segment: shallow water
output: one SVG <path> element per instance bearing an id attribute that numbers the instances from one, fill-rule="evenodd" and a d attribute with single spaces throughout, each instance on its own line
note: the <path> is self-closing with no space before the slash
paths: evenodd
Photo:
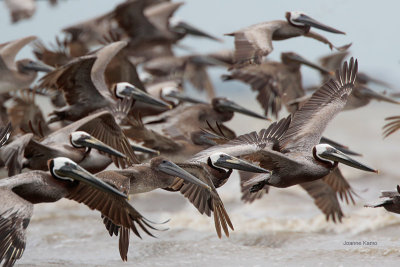
<path id="1" fill-rule="evenodd" d="M 377 199 L 380 190 L 393 190 L 399 182 L 398 160 L 400 153 L 400 132 L 384 140 L 381 136 L 381 128 L 384 124 L 384 118 L 391 115 L 400 115 L 400 109 L 394 105 L 374 103 L 365 108 L 339 114 L 327 128 L 326 136 L 347 145 L 352 149 L 363 154 L 362 161 L 380 170 L 379 175 L 365 173 L 345 167 L 341 169 L 359 196 L 356 206 L 342 205 L 346 216 L 341 224 L 326 222 L 324 217 L 314 205 L 312 199 L 297 186 L 286 189 L 271 189 L 269 194 L 250 205 L 241 203 L 238 176 L 234 173 L 228 183 L 218 190 L 235 227 L 229 238 L 218 239 L 215 233 L 213 219 L 202 215 L 180 194 L 161 191 L 157 191 L 133 197 L 131 203 L 148 219 L 160 222 L 171 219 L 165 226 L 170 230 L 155 233 L 157 238 L 146 237 L 143 233 L 143 240 L 132 236 L 128 263 L 123 263 L 119 257 L 117 237 L 111 238 L 105 230 L 98 213 L 72 201 L 62 200 L 56 203 L 36 205 L 27 233 L 27 247 L 22 259 L 17 262 L 18 266 L 196 266 L 280 266 L 284 265 L 303 266 L 375 266 L 383 263 L 387 266 L 397 266 L 400 259 L 400 217 L 380 209 L 363 208 L 364 203 Z M 382 3 L 375 1 L 322 1 L 292 2 L 251 1 L 255 6 L 249 6 L 247 1 L 190 1 L 178 12 L 179 16 L 219 36 L 225 33 L 260 21 L 281 18 L 286 10 L 303 10 L 324 22 L 347 32 L 346 36 L 326 35 L 338 45 L 353 41 L 352 51 L 360 60 L 360 69 L 394 84 L 399 83 L 398 35 L 393 35 L 390 24 L 398 9 L 399 1 L 386 1 L 382 13 Z M 92 9 L 94 1 L 61 1 L 60 6 L 51 10 L 44 1 L 39 1 L 37 14 L 34 19 L 14 26 L 8 25 L 8 18 L 5 8 L 0 9 L 1 42 L 34 33 L 48 42 L 54 40 L 54 36 L 62 27 L 106 11 L 118 2 L 96 0 L 96 9 Z M 218 76 L 226 71 L 214 70 L 212 74 L 219 95 L 228 95 L 233 100 L 256 111 L 260 111 L 253 92 L 237 82 L 220 83 Z M 270 58 L 279 59 L 279 52 L 293 50 L 313 60 L 330 51 L 326 46 L 301 38 L 273 44 L 275 49 Z M 269 124 L 262 121 L 237 115 L 229 124 L 238 134 L 261 129 Z M 223 45 L 192 38 L 184 43 L 201 52 L 233 46 L 233 40 L 225 36 Z M 315 84 L 319 82 L 317 73 L 304 68 L 304 84 Z M 377 245 L 343 245 L 347 242 L 377 242 Z M 207 11 L 207 19 L 200 10 L 205 10 L 211 3 L 214 8 Z M 19 57 L 29 54 L 29 47 Z"/>

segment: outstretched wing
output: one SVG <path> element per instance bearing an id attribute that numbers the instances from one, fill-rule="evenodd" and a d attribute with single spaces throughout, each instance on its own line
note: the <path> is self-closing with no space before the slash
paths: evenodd
<path id="1" fill-rule="evenodd" d="M 2 202 L 0 206 L 0 265 L 4 261 L 3 266 L 13 266 L 16 260 L 21 258 L 26 245 L 26 229 L 30 221 L 33 211 L 33 205 L 20 197 L 10 190 L 0 189 L 0 193 Z"/>
<path id="2" fill-rule="evenodd" d="M 92 82 L 91 72 L 97 56 L 91 55 L 89 56 L 84 56 L 71 61 L 67 64 L 60 67 L 41 78 L 38 88 L 56 88 L 63 91 L 68 105 L 90 103 L 98 101 L 104 101 L 103 97 Z"/>
<path id="3" fill-rule="evenodd" d="M 31 42 L 38 38 L 35 36 L 26 36 L 28 37 L 20 38 L 21 39 L 11 41 L 5 44 L 0 45 L 0 69 L 4 68 L 5 67 L 9 69 L 14 69 L 16 68 L 14 63 L 15 59 L 16 56 L 21 49 Z"/>
<path id="4" fill-rule="evenodd" d="M 305 151 L 309 152 L 314 146 L 318 144 L 327 125 L 333 118 L 338 113 L 342 110 L 346 103 L 348 97 L 352 91 L 356 77 L 358 66 L 357 60 L 351 59 L 349 65 L 345 62 L 341 70 L 336 70 L 336 80 L 331 79 L 313 94 L 311 98 L 297 111 L 294 114 L 291 124 L 280 142 L 281 149 L 287 151 Z"/>
<path id="5" fill-rule="evenodd" d="M 255 158 L 254 161 L 258 161 L 261 156 L 269 153 L 273 156 L 276 156 L 281 153 L 273 151 L 279 143 L 280 138 L 283 136 L 289 125 L 291 120 L 290 115 L 286 118 L 282 119 L 278 122 L 273 123 L 266 129 L 262 129 L 259 133 L 253 132 L 239 136 L 223 145 L 214 146 L 204 150 L 193 156 L 190 160 L 192 162 L 206 162 L 209 156 L 214 153 L 219 152 L 225 153 L 231 155 L 231 156 Z M 281 157 L 284 157 L 283 153 Z"/>
<path id="6" fill-rule="evenodd" d="M 263 190 L 260 190 L 256 192 L 250 192 L 250 188 L 254 185 L 252 184 L 247 184 L 246 182 L 252 179 L 257 179 L 256 176 L 261 176 L 260 178 L 269 174 L 248 173 L 250 172 L 239 171 L 241 192 L 242 192 L 241 200 L 246 203 L 251 203 L 258 199 L 262 198 L 263 196 L 269 192 L 269 185 L 264 185 Z"/>
<path id="7" fill-rule="evenodd" d="M 315 205 L 326 215 L 326 220 L 332 219 L 333 223 L 337 221 L 341 222 L 342 217 L 344 216 L 337 198 L 336 192 L 331 188 L 328 184 L 321 180 L 315 180 L 315 181 L 303 183 L 299 184 L 314 200 Z"/>
<path id="8" fill-rule="evenodd" d="M 220 239 L 222 235 L 221 230 L 221 226 L 226 236 L 229 237 L 229 231 L 228 226 L 232 231 L 234 229 L 230 219 L 211 179 L 211 174 L 199 164 L 185 163 L 177 164 L 177 165 L 197 177 L 211 187 L 212 191 L 205 189 L 193 184 L 185 184 L 182 179 L 176 179 L 174 183 L 167 189 L 174 190 L 178 190 L 198 209 L 201 214 L 205 214 L 210 217 L 212 211 L 214 214 L 214 221 L 217 234 Z"/>
<path id="9" fill-rule="evenodd" d="M 350 202 L 355 203 L 353 196 L 353 195 L 357 195 L 356 194 L 353 190 L 350 185 L 344 177 L 338 167 L 335 168 L 335 169 L 331 171 L 328 175 L 322 178 L 322 180 L 332 188 L 334 192 L 338 194 L 340 198 L 341 201 L 346 201 L 347 205 Z"/>

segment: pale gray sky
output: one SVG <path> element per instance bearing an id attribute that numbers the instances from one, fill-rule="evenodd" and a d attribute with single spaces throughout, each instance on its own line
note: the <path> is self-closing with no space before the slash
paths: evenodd
<path id="1" fill-rule="evenodd" d="M 183 42 L 198 52 L 204 52 L 233 47 L 233 37 L 223 37 L 223 34 L 259 22 L 277 19 L 284 19 L 285 11 L 301 10 L 312 17 L 326 24 L 346 32 L 346 36 L 322 33 L 337 46 L 352 42 L 351 52 L 359 59 L 361 70 L 386 80 L 394 85 L 400 84 L 400 57 L 399 53 L 400 39 L 398 32 L 399 24 L 396 19 L 400 5 L 400 1 L 368 1 L 358 0 L 354 1 L 336 0 L 278 1 L 254 0 L 187 0 L 185 5 L 178 10 L 177 16 L 211 33 L 224 39 L 224 44 L 196 38 L 189 38 Z M 0 1 L 0 43 L 32 34 L 38 36 L 46 42 L 54 41 L 54 36 L 60 33 L 61 28 L 103 13 L 113 8 L 120 0 L 69 0 L 67 1 L 60 1 L 59 5 L 53 8 L 45 1 L 39 1 L 36 13 L 32 19 L 11 26 L 7 9 L 2 1 Z M 274 43 L 274 49 L 269 58 L 279 59 L 280 52 L 293 50 L 309 59 L 315 59 L 330 52 L 329 47 L 316 41 L 300 37 Z M 315 72 L 304 68 L 304 79 L 306 83 L 314 83 L 319 81 Z M 24 56 L 28 55 L 30 49 L 26 49 L 22 54 Z"/>

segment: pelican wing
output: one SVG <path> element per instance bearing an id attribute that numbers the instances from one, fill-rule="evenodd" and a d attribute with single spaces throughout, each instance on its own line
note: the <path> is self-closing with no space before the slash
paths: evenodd
<path id="1" fill-rule="evenodd" d="M 50 66 L 56 67 L 61 66 L 68 63 L 71 58 L 67 50 L 68 42 L 66 38 L 63 42 L 56 36 L 56 46 L 53 46 L 53 49 L 46 47 L 41 40 L 37 40 L 32 43 L 33 52 L 37 59 L 41 61 Z"/>
<path id="2" fill-rule="evenodd" d="M 326 220 L 332 219 L 333 223 L 337 221 L 341 222 L 342 217 L 344 216 L 337 198 L 336 192 L 331 188 L 328 184 L 321 180 L 315 180 L 317 181 L 308 182 L 299 184 L 314 200 L 315 205 L 326 215 Z"/>
<path id="3" fill-rule="evenodd" d="M 84 56 L 71 61 L 67 64 L 60 67 L 41 78 L 38 88 L 56 88 L 63 91 L 67 102 L 69 105 L 78 104 L 86 104 L 104 101 L 103 97 L 97 89 L 94 84 L 91 77 L 91 72 L 97 56 L 91 55 L 89 56 Z"/>
<path id="4" fill-rule="evenodd" d="M 264 110 L 266 116 L 270 111 L 277 118 L 282 105 L 282 92 L 279 81 L 272 75 L 266 72 L 262 67 L 262 65 L 256 66 L 247 66 L 243 68 L 233 70 L 231 74 L 227 76 L 226 75 L 227 79 L 234 79 L 239 80 L 250 85 L 252 90 L 257 92 L 257 99 L 260 104 Z"/>
<path id="5" fill-rule="evenodd" d="M 383 134 L 384 138 L 388 137 L 390 135 L 395 132 L 399 129 L 400 129 L 400 116 L 391 116 L 393 117 L 388 117 L 384 119 L 389 122 L 383 126 Z"/>
<path id="6" fill-rule="evenodd" d="M 144 14 L 144 10 L 150 3 L 150 1 L 128 1 L 118 5 L 113 12 L 113 16 L 117 22 L 119 26 L 124 30 L 133 41 L 136 41 L 142 38 L 146 39 L 153 35 L 158 35 L 159 31 L 148 19 Z"/>
<path id="7" fill-rule="evenodd" d="M 0 151 L 0 158 L 4 163 L 8 170 L 8 176 L 12 176 L 17 174 L 21 172 L 23 165 L 24 154 L 27 146 L 29 150 L 34 149 L 34 145 L 37 144 L 33 139 L 33 134 L 29 133 L 31 134 L 26 134 L 15 139 L 10 143 L 2 148 Z M 39 150 L 43 147 L 39 144 L 37 148 L 36 153 L 40 153 Z M 33 153 L 32 151 L 27 153 Z M 45 152 L 50 152 L 46 150 Z M 43 148 L 46 149 L 46 147 Z"/>
<path id="8" fill-rule="evenodd" d="M 258 179 L 255 177 L 262 177 L 267 175 L 269 174 L 262 174 L 252 173 L 241 171 L 239 171 L 241 192 L 242 192 L 241 200 L 246 203 L 251 203 L 258 199 L 262 198 L 263 196 L 269 192 L 269 185 L 264 185 L 263 190 L 260 190 L 254 193 L 250 192 L 250 188 L 254 185 L 252 184 L 246 184 L 246 182 L 252 179 Z"/>
<path id="9" fill-rule="evenodd" d="M 3 266 L 13 266 L 16 260 L 21 258 L 26 246 L 26 229 L 30 221 L 33 211 L 33 205 L 29 202 L 21 198 L 10 190 L 4 189 L 0 189 L 0 194 L 2 202 L 0 206 L 0 265 L 4 261 Z"/>
<path id="10" fill-rule="evenodd" d="M 126 155 L 125 159 L 120 157 L 112 156 L 111 157 L 113 161 L 117 166 L 121 166 L 123 168 L 139 162 L 128 140 L 120 127 L 116 122 L 112 114 L 108 111 L 105 111 L 95 114 L 83 119 L 87 121 L 87 122 L 79 126 L 75 131 L 84 131 L 108 145 L 112 147 L 122 153 Z"/>
<path id="11" fill-rule="evenodd" d="M 294 113 L 292 121 L 288 129 L 280 142 L 281 149 L 288 151 L 305 151 L 310 152 L 314 146 L 319 143 L 323 132 L 331 119 L 343 109 L 354 86 L 358 65 L 357 60 L 350 59 L 349 65 L 345 62 L 342 69 L 337 71 L 335 80 L 331 79 L 313 94 L 311 98 L 297 111 Z"/>
<path id="12" fill-rule="evenodd" d="M 281 153 L 273 150 L 277 148 L 279 141 L 289 126 L 291 119 L 290 115 L 286 118 L 282 119 L 278 122 L 274 122 L 266 129 L 262 129 L 259 133 L 253 132 L 239 136 L 223 145 L 214 146 L 204 150 L 193 156 L 190 160 L 192 162 L 206 162 L 209 156 L 214 153 L 219 152 L 228 154 L 232 156 L 249 158 L 255 161 L 260 161 L 267 156 L 269 157 L 286 159 L 287 157 Z"/>
<path id="13" fill-rule="evenodd" d="M 331 171 L 331 173 L 321 179 L 327 184 L 339 195 L 340 199 L 340 200 L 344 201 L 344 199 L 348 205 L 350 201 L 354 204 L 355 204 L 355 202 L 353 196 L 354 192 L 350 185 L 344 177 L 338 167 L 335 168 L 335 169 Z"/>
<path id="14" fill-rule="evenodd" d="M 28 36 L 17 40 L 11 41 L 5 44 L 0 45 L 0 69 L 4 68 L 5 67 L 8 69 L 15 69 L 15 58 L 19 51 L 29 43 L 38 38 L 35 36 Z"/>
<path id="15" fill-rule="evenodd" d="M 225 209 L 222 201 L 219 196 L 211 179 L 211 174 L 199 164 L 185 163 L 177 164 L 177 165 L 192 174 L 211 187 L 212 191 L 205 189 L 193 184 L 185 184 L 182 179 L 176 178 L 175 182 L 169 187 L 173 190 L 179 190 L 198 210 L 201 214 L 205 214 L 210 217 L 212 211 L 214 214 L 214 221 L 217 234 L 220 239 L 222 235 L 221 230 L 221 226 L 226 236 L 229 237 L 229 231 L 228 227 L 233 230 L 234 229 L 228 214 Z"/>
<path id="16" fill-rule="evenodd" d="M 0 147 L 4 146 L 5 144 L 8 140 L 11 134 L 12 129 L 11 122 L 8 122 L 6 126 L 0 127 Z"/>
<path id="17" fill-rule="evenodd" d="M 130 229 L 139 237 L 141 238 L 138 228 L 142 229 L 148 235 L 153 236 L 149 229 L 157 230 L 151 225 L 149 221 L 145 218 L 124 198 L 109 194 L 83 183 L 79 183 L 66 197 L 79 203 L 83 203 L 92 209 L 100 211 L 103 218 L 108 218 L 103 220 L 107 229 L 111 236 L 114 234 L 117 235 L 119 229 L 123 232 L 120 236 L 120 252 L 122 260 L 126 259 L 126 255 L 129 247 L 129 234 L 128 232 L 128 239 L 126 231 Z M 110 172 L 105 171 L 97 174 L 96 177 L 120 190 L 126 194 L 129 194 L 129 178 L 113 173 L 110 177 Z"/>
<path id="18" fill-rule="evenodd" d="M 94 86 L 100 93 L 104 98 L 109 99 L 113 98 L 107 86 L 105 80 L 105 71 L 107 67 L 110 62 L 128 43 L 124 41 L 117 41 L 119 42 L 114 42 L 105 46 L 96 52 L 97 58 L 92 68 L 91 73 L 91 78 Z"/>
<path id="19" fill-rule="evenodd" d="M 235 37 L 235 64 L 240 66 L 241 65 L 245 65 L 250 62 L 254 62 L 260 64 L 263 56 L 267 56 L 273 50 L 272 41 L 273 33 L 281 26 L 277 23 L 269 23 L 267 22 L 254 25 L 246 28 L 242 30 L 227 34 Z"/>
<path id="20" fill-rule="evenodd" d="M 169 20 L 180 6 L 184 4 L 184 2 L 163 2 L 158 4 L 150 6 L 151 7 L 146 8 L 144 12 L 145 16 L 149 21 L 152 24 L 158 29 L 161 31 L 165 32 L 169 32 Z"/>

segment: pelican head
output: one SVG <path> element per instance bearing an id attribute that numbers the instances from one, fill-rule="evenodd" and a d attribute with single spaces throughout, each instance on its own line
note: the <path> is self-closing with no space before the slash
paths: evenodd
<path id="1" fill-rule="evenodd" d="M 76 182 L 74 181 L 85 183 L 107 193 L 115 195 L 119 197 L 127 198 L 127 196 L 113 187 L 104 182 L 93 175 L 68 158 L 62 157 L 58 157 L 48 161 L 48 166 L 51 174 L 55 179 L 64 180 L 62 181 Z"/>
<path id="2" fill-rule="evenodd" d="M 232 101 L 225 98 L 217 97 L 212 100 L 212 104 L 215 110 L 222 112 L 236 112 L 244 114 L 253 117 L 261 119 L 271 120 L 270 119 L 262 115 L 258 114 L 239 105 Z"/>
<path id="3" fill-rule="evenodd" d="M 255 165 L 248 162 L 221 152 L 218 152 L 211 155 L 210 156 L 208 160 L 209 162 L 213 167 L 227 169 L 233 169 L 250 172 L 257 173 L 269 173 L 269 171 L 260 167 Z"/>
<path id="4" fill-rule="evenodd" d="M 342 152 L 330 145 L 326 144 L 317 144 L 313 149 L 313 155 L 316 160 L 331 164 L 331 168 L 332 168 L 336 167 L 339 162 L 358 169 L 370 172 L 373 172 L 378 173 L 378 170 L 373 169 L 359 162 Z"/>
<path id="5" fill-rule="evenodd" d="M 320 29 L 329 32 L 339 34 L 345 34 L 344 32 L 340 31 L 329 26 L 323 24 L 304 14 L 303 12 L 299 11 L 293 11 L 291 12 L 286 12 L 286 18 L 291 25 L 302 27 L 312 27 Z"/>
<path id="6" fill-rule="evenodd" d="M 329 74 L 334 75 L 334 72 L 332 72 L 320 66 L 309 61 L 303 57 L 296 53 L 292 52 L 285 52 L 281 53 L 281 61 L 285 64 L 295 63 L 300 64 L 306 65 L 321 72 L 323 74 Z"/>
<path id="7" fill-rule="evenodd" d="M 179 104 L 179 101 L 192 103 L 196 104 L 203 103 L 201 104 L 206 104 L 206 102 L 192 98 L 188 96 L 182 92 L 175 86 L 167 86 L 161 89 L 161 98 L 165 100 L 174 104 L 175 106 Z"/>
<path id="8" fill-rule="evenodd" d="M 117 157 L 126 158 L 126 156 L 120 152 L 102 142 L 89 134 L 83 131 L 75 131 L 70 134 L 70 141 L 72 146 L 76 148 L 87 148 L 89 152 L 91 148 L 93 148 Z"/>
<path id="9" fill-rule="evenodd" d="M 206 184 L 185 170 L 178 166 L 174 163 L 162 157 L 153 158 L 150 162 L 151 167 L 158 171 L 168 175 L 178 177 L 182 179 L 186 182 L 197 185 L 208 190 L 212 189 Z"/>
<path id="10" fill-rule="evenodd" d="M 114 90 L 117 97 L 122 99 L 126 97 L 131 97 L 136 100 L 145 103 L 152 105 L 166 108 L 170 109 L 173 107 L 167 103 L 152 96 L 141 90 L 135 86 L 129 83 L 125 82 L 121 82 L 114 85 Z"/>
<path id="11" fill-rule="evenodd" d="M 23 59 L 16 62 L 16 64 L 19 71 L 19 72 L 23 73 L 27 73 L 34 72 L 34 73 L 39 72 L 50 72 L 55 69 L 54 68 L 38 61 L 34 61 L 29 59 Z"/>

